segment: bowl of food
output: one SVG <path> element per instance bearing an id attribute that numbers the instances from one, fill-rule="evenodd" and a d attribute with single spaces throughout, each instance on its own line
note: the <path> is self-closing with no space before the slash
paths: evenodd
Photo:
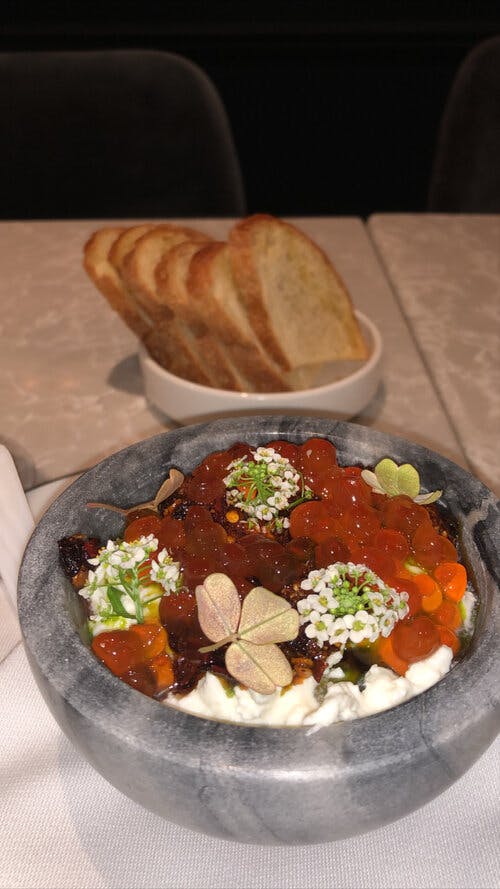
<path id="1" fill-rule="evenodd" d="M 380 334 L 373 321 L 354 308 L 353 300 L 331 259 L 299 228 L 269 215 L 259 214 L 240 220 L 229 229 L 226 241 L 215 240 L 199 230 L 170 223 L 148 223 L 127 227 L 106 227 L 95 232 L 84 248 L 84 266 L 91 279 L 138 338 L 140 364 L 147 401 L 178 422 L 190 423 L 205 419 L 253 412 L 320 413 L 347 420 L 368 405 L 380 382 L 382 347 Z"/>
<path id="2" fill-rule="evenodd" d="M 188 828 L 241 842 L 295 844 L 323 842 L 359 833 L 400 818 L 433 798 L 467 770 L 494 738 L 499 728 L 498 503 L 480 482 L 448 460 L 415 444 L 344 422 L 311 417 L 263 416 L 234 418 L 177 429 L 124 449 L 85 473 L 50 506 L 27 546 L 19 576 L 19 615 L 29 664 L 47 703 L 63 731 L 106 780 L 143 806 Z"/>

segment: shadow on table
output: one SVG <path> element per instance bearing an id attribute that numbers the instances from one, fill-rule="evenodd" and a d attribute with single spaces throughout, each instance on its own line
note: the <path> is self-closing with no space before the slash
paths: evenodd
<path id="1" fill-rule="evenodd" d="M 142 378 L 139 365 L 138 355 L 135 353 L 125 358 L 113 367 L 108 377 L 107 381 L 113 388 L 127 393 L 133 395 L 143 395 L 143 387 Z"/>
<path id="2" fill-rule="evenodd" d="M 6 436 L 0 435 L 0 444 L 4 445 L 12 456 L 14 462 L 22 484 L 25 491 L 30 489 L 36 482 L 36 469 L 32 458 L 28 451 L 16 441 Z"/>

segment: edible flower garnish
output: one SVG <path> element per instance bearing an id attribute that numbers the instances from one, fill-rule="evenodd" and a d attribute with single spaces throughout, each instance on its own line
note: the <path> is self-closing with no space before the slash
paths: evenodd
<path id="1" fill-rule="evenodd" d="M 299 615 L 287 600 L 262 587 L 254 587 L 241 603 L 236 586 L 226 574 L 215 573 L 208 576 L 202 585 L 197 586 L 196 593 L 199 623 L 206 636 L 217 644 L 199 649 L 202 654 L 228 644 L 225 659 L 226 667 L 231 676 L 248 688 L 262 694 L 271 694 L 278 688 L 290 684 L 293 677 L 292 669 L 286 657 L 275 643 L 289 641 L 296 637 L 299 629 Z"/>
<path id="2" fill-rule="evenodd" d="M 364 481 L 371 486 L 374 491 L 379 494 L 385 494 L 391 497 L 403 494 L 408 496 L 418 504 L 430 504 L 438 500 L 442 496 L 443 490 L 438 490 L 425 494 L 420 494 L 420 479 L 418 471 L 410 464 L 403 464 L 399 466 L 390 458 L 383 458 L 376 466 L 374 472 L 364 469 L 361 474 Z"/>
<path id="3" fill-rule="evenodd" d="M 292 508 L 313 496 L 313 492 L 306 486 L 302 474 L 293 467 L 288 460 L 272 448 L 258 447 L 252 454 L 253 460 L 243 457 L 232 461 L 226 468 L 231 471 L 224 479 L 224 483 L 228 489 L 226 496 L 227 504 L 240 510 L 250 517 L 248 525 L 256 525 L 260 522 L 273 522 L 275 528 L 279 531 L 289 526 L 289 518 L 280 518 L 279 513 Z"/>
<path id="4" fill-rule="evenodd" d="M 301 625 L 305 625 L 305 635 L 316 641 L 321 648 L 325 643 L 338 647 L 340 655 L 329 666 L 338 664 L 348 643 L 358 645 L 364 642 L 373 643 L 381 635 L 385 637 L 391 633 L 396 622 L 408 614 L 408 593 L 399 593 L 390 587 L 365 565 L 338 562 L 327 567 L 309 572 L 308 577 L 301 582 L 301 589 L 314 591 L 297 602 Z"/>
<path id="5" fill-rule="evenodd" d="M 162 549 L 154 560 L 150 557 L 158 550 L 158 540 L 151 534 L 132 542 L 110 540 L 98 553 L 97 557 L 87 560 L 93 568 L 89 573 L 85 584 L 79 594 L 89 602 L 90 613 L 88 627 L 92 637 L 106 631 L 118 629 L 127 629 L 134 624 L 143 623 L 153 603 L 158 601 L 164 593 L 170 594 L 179 590 L 182 583 L 179 563 L 174 562 L 166 549 Z"/>

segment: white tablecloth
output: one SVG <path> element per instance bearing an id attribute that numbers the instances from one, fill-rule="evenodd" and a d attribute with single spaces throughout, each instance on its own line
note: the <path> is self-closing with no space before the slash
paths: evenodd
<path id="1" fill-rule="evenodd" d="M 71 746 L 48 711 L 31 676 L 22 647 L 19 643 L 0 665 L 0 886 L 10 889 L 60 889 L 100 887 L 122 889 L 199 889 L 241 887 L 256 889 L 344 887 L 383 887 L 387 889 L 422 887 L 492 889 L 499 886 L 500 835 L 499 831 L 500 741 L 496 741 L 466 775 L 433 802 L 396 823 L 358 837 L 330 844 L 286 848 L 248 846 L 198 835 L 168 823 L 131 802 L 96 773 Z"/>

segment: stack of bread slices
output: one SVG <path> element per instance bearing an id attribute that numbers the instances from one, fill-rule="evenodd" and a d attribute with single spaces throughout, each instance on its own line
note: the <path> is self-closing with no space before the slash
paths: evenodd
<path id="1" fill-rule="evenodd" d="M 333 362 L 364 361 L 368 353 L 347 290 L 327 256 L 301 230 L 273 216 L 258 214 L 239 221 L 232 228 L 225 243 L 190 227 L 173 224 L 147 223 L 130 227 L 105 227 L 94 233 L 84 248 L 84 269 L 109 303 L 142 342 L 152 358 L 171 373 L 200 384 L 236 391 L 273 392 L 307 388 L 316 384 L 323 368 Z"/>

